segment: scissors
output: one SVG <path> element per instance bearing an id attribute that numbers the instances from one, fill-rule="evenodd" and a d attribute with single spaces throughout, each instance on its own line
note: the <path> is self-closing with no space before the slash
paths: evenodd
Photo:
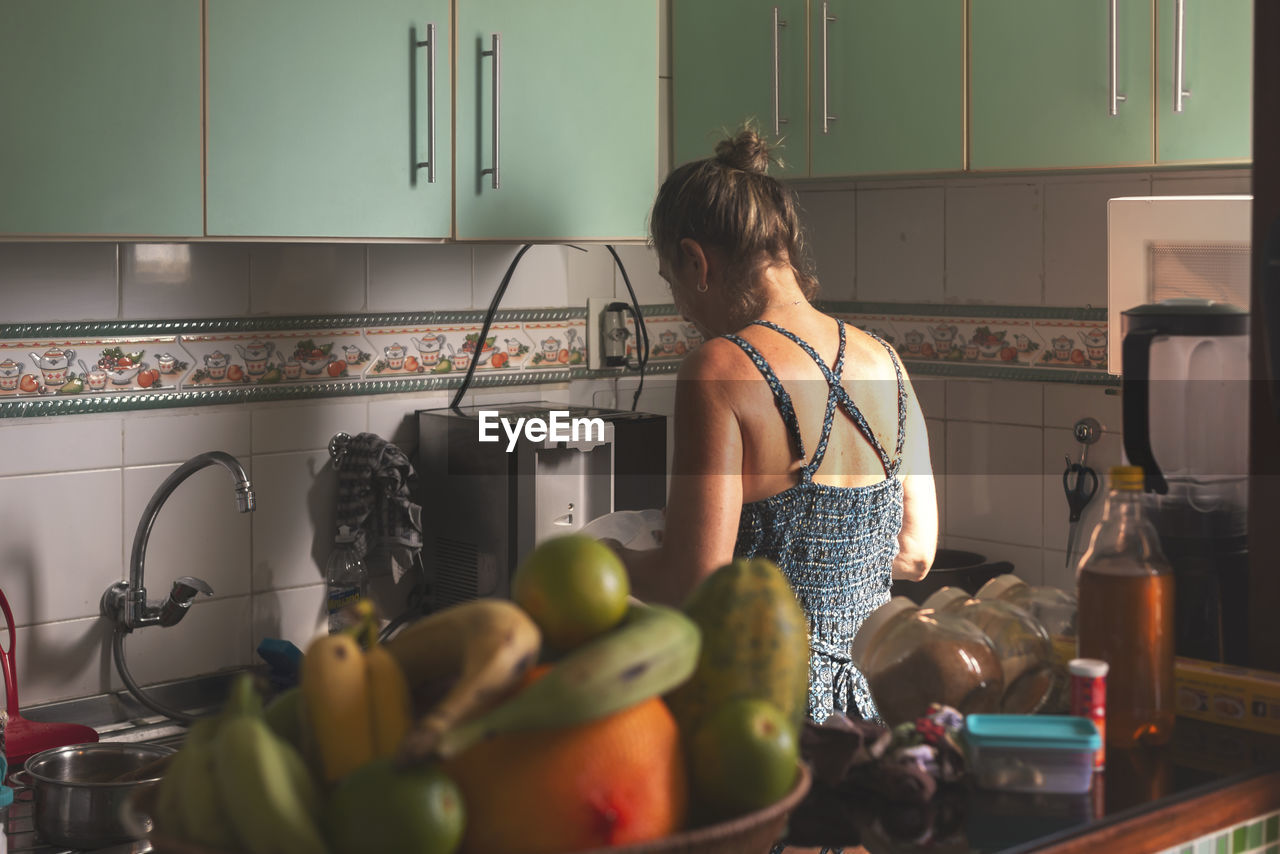
<path id="1" fill-rule="evenodd" d="M 1069 509 L 1069 528 L 1067 542 L 1067 566 L 1070 566 L 1073 554 L 1079 521 L 1083 510 L 1096 494 L 1100 482 L 1095 471 L 1082 463 L 1074 463 L 1067 457 L 1067 467 L 1063 475 L 1063 485 Z"/>

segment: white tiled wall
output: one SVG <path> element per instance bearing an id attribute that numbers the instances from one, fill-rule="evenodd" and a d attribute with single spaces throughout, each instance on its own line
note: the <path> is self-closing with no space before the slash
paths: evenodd
<path id="1" fill-rule="evenodd" d="M 324 627 L 322 569 L 331 537 L 336 479 L 325 447 L 334 433 L 372 431 L 410 449 L 417 443 L 413 410 L 449 406 L 453 392 L 0 420 L 0 586 L 14 609 L 23 705 L 118 689 L 107 624 L 98 617 L 100 595 L 110 584 L 125 577 L 138 520 L 157 486 L 179 463 L 205 450 L 222 449 L 240 458 L 255 485 L 257 511 L 239 515 L 229 474 L 219 468 L 202 469 L 168 499 L 149 536 L 145 576 L 150 598 L 162 598 L 178 575 L 202 577 L 215 590 L 176 628 L 139 630 L 125 641 L 132 676 L 145 684 L 253 662 L 262 637 L 285 637 L 301 646 Z M 517 246 L 66 244 L 0 244 L 0 294 L 42 293 L 45 299 L 9 299 L 2 323 L 486 308 Z M 502 303 L 503 307 L 583 305 L 587 296 L 624 296 L 626 292 L 607 249 L 539 245 L 525 255 Z M 471 391 L 465 400 L 549 399 L 629 407 L 633 385 L 600 382 Z M 650 303 L 670 299 L 644 247 L 621 248 L 635 289 Z M 672 395 L 657 378 L 648 378 L 640 407 L 670 413 Z M 374 589 L 390 614 L 402 605 L 409 583 L 396 587 L 389 575 L 375 580 Z"/>
<path id="2" fill-rule="evenodd" d="M 1103 307 L 1106 303 L 1106 199 L 1124 195 L 1249 193 L 1250 170 L 1236 168 L 1173 173 L 1131 171 L 1086 175 L 1040 175 L 802 184 L 799 190 L 824 296 L 832 299 L 885 302 Z M 937 482 L 942 545 L 1014 562 L 1016 572 L 1029 580 L 1070 589 L 1075 582 L 1065 563 L 1069 514 L 1061 480 L 1068 456 L 1078 461 L 1081 449 L 1070 432 L 1077 420 L 1090 415 L 1103 424 L 1103 438 L 1088 451 L 1087 463 L 1101 474 L 1122 460 L 1120 397 L 1101 388 L 1054 383 L 942 379 L 922 376 L 913 379 L 926 416 Z"/>

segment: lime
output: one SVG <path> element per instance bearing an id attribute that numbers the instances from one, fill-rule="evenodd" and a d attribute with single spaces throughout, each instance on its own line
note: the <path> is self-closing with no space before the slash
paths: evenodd
<path id="1" fill-rule="evenodd" d="M 577 533 L 546 540 L 536 546 L 518 567 L 512 581 L 512 599 L 527 612 L 538 626 L 549 646 L 558 651 L 566 651 L 618 625 L 627 612 L 630 583 L 625 567 L 614 551 L 592 538 Z"/>
<path id="2" fill-rule="evenodd" d="M 417 854 L 452 854 L 460 844 L 465 826 L 465 811 L 462 796 L 456 784 L 437 764 L 398 770 L 389 758 L 371 760 L 344 777 L 331 792 L 325 816 L 326 838 L 334 854 L 365 854 L 369 852 L 413 852 Z"/>
<path id="3" fill-rule="evenodd" d="M 694 802 L 716 818 L 726 818 L 757 810 L 775 803 L 787 794 L 793 787 L 798 769 L 798 742 L 795 730 L 782 711 L 770 702 L 757 699 L 737 699 L 728 701 L 711 712 L 695 731 L 691 742 L 692 790 Z"/>

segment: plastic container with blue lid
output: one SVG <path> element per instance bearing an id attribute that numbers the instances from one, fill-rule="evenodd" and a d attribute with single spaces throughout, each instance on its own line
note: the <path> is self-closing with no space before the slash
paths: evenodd
<path id="1" fill-rule="evenodd" d="M 1082 793 L 1090 790 L 1094 769 L 1094 753 L 1102 745 L 1099 733 L 1092 720 L 1073 716 L 1001 714 L 971 714 L 966 718 L 964 735 L 970 771 L 979 787 L 998 790 L 1049 793 Z"/>

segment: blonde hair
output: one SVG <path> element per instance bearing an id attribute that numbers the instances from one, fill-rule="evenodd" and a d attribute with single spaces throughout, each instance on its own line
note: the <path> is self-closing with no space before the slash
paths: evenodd
<path id="1" fill-rule="evenodd" d="M 777 265 L 790 265 L 806 298 L 811 299 L 818 293 L 818 283 L 808 257 L 794 193 L 766 172 L 773 158 L 771 148 L 749 125 L 717 143 L 714 157 L 683 164 L 669 175 L 658 192 L 650 217 L 650 241 L 661 259 L 675 267 L 681 239 L 690 238 L 705 247 L 720 249 L 730 261 L 723 284 L 731 307 L 731 317 L 736 329 L 758 316 L 763 309 L 764 296 L 755 288 L 757 271 Z"/>

